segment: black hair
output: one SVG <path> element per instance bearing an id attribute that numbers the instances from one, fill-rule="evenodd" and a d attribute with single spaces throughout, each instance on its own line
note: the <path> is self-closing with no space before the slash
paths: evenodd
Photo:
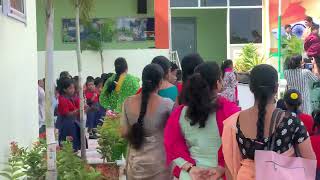
<path id="1" fill-rule="evenodd" d="M 151 63 L 160 65 L 160 66 L 163 70 L 164 73 L 163 78 L 164 80 L 165 78 L 168 74 L 171 68 L 171 65 L 169 59 L 164 56 L 158 56 L 154 58 Z"/>
<path id="2" fill-rule="evenodd" d="M 314 123 L 312 129 L 313 132 L 317 134 L 316 135 L 320 132 L 315 132 L 316 128 L 319 128 L 320 126 L 320 110 L 314 110 L 316 111 L 312 112 L 312 116 L 314 120 Z"/>
<path id="3" fill-rule="evenodd" d="M 111 77 L 112 77 L 114 73 L 107 73 L 109 74 L 103 73 L 101 76 L 101 80 L 103 84 L 104 85 L 107 80 Z"/>
<path id="4" fill-rule="evenodd" d="M 301 68 L 302 55 L 301 57 L 301 55 L 297 55 L 295 56 L 289 57 L 285 60 L 288 62 L 287 68 L 288 66 L 288 69 L 296 69 Z"/>
<path id="5" fill-rule="evenodd" d="M 79 76 L 74 76 L 73 79 L 75 81 L 79 81 Z"/>
<path id="6" fill-rule="evenodd" d="M 210 62 L 208 63 L 204 63 L 196 67 L 195 72 L 188 80 L 183 89 L 182 96 L 184 104 L 188 106 L 187 110 L 186 115 L 190 121 L 191 126 L 199 124 L 199 128 L 204 128 L 206 124 L 209 114 L 213 112 L 218 108 L 217 99 L 217 94 L 215 94 L 213 90 L 217 88 L 217 81 L 221 79 L 221 71 L 218 64 L 214 62 Z"/>
<path id="7" fill-rule="evenodd" d="M 172 62 L 170 62 L 171 66 L 171 72 L 179 69 L 176 63 Z"/>
<path id="8" fill-rule="evenodd" d="M 319 25 L 317 24 L 313 24 L 311 28 L 311 31 L 315 30 L 319 30 Z"/>
<path id="9" fill-rule="evenodd" d="M 62 71 L 59 76 L 59 79 L 62 78 L 66 77 L 71 78 L 71 76 L 69 72 L 67 71 Z"/>
<path id="10" fill-rule="evenodd" d="M 94 77 L 92 76 L 88 76 L 86 79 L 86 81 L 94 81 Z"/>
<path id="11" fill-rule="evenodd" d="M 96 77 L 94 80 L 95 87 L 96 86 L 98 86 L 101 82 L 102 84 L 101 78 L 100 77 Z"/>
<path id="12" fill-rule="evenodd" d="M 286 26 L 285 24 L 285 29 L 293 27 L 289 24 L 287 24 Z"/>
<path id="13" fill-rule="evenodd" d="M 226 69 L 231 67 L 233 65 L 233 61 L 229 59 L 224 61 L 223 62 L 221 65 L 222 77 L 226 76 L 225 75 L 225 71 Z"/>
<path id="14" fill-rule="evenodd" d="M 107 91 L 110 93 L 111 93 L 115 90 L 116 86 L 121 74 L 122 74 L 128 70 L 128 66 L 126 60 L 124 58 L 120 57 L 121 58 L 117 58 L 114 63 L 116 75 L 115 76 L 115 80 L 107 87 Z"/>
<path id="15" fill-rule="evenodd" d="M 304 20 L 308 22 L 313 23 L 313 18 L 310 16 L 306 16 Z"/>
<path id="16" fill-rule="evenodd" d="M 285 111 L 287 110 L 287 108 L 285 104 L 285 101 L 283 99 L 279 99 L 277 102 L 277 103 L 276 107 Z"/>
<path id="17" fill-rule="evenodd" d="M 286 91 L 284 95 L 284 100 L 286 104 L 287 109 L 292 111 L 297 114 L 300 112 L 298 112 L 300 105 L 301 107 L 302 102 L 302 98 L 301 94 L 298 90 L 294 89 L 290 89 Z"/>
<path id="18" fill-rule="evenodd" d="M 182 81 L 185 82 L 187 81 L 190 76 L 194 73 L 194 69 L 200 64 L 204 62 L 204 61 L 200 55 L 196 53 L 194 54 L 190 54 L 184 57 L 183 58 L 181 62 L 182 74 Z"/>
<path id="19" fill-rule="evenodd" d="M 57 86 L 58 92 L 62 95 L 66 94 L 65 93 L 64 90 L 71 86 L 71 85 L 75 83 L 73 79 L 67 77 L 64 77 L 60 78 L 57 82 Z"/>
<path id="20" fill-rule="evenodd" d="M 131 128 L 129 132 L 128 139 L 131 145 L 136 149 L 140 149 L 144 141 L 145 132 L 143 127 L 144 121 L 143 122 L 146 113 L 150 94 L 158 88 L 161 81 L 164 73 L 162 69 L 159 65 L 155 64 L 149 64 L 143 69 L 142 76 L 142 89 L 141 98 L 140 113 L 137 121 Z"/>
<path id="21" fill-rule="evenodd" d="M 182 79 L 182 70 L 178 69 L 176 74 L 177 80 L 177 81 L 181 81 Z"/>
<path id="22" fill-rule="evenodd" d="M 263 64 L 257 66 L 253 68 L 250 74 L 250 89 L 254 95 L 255 99 L 258 104 L 258 111 L 257 132 L 257 140 L 263 142 L 264 134 L 264 126 L 266 111 L 266 107 L 268 103 L 272 99 L 274 95 L 277 91 L 278 78 L 278 74 L 274 67 L 273 67 L 269 65 Z"/>

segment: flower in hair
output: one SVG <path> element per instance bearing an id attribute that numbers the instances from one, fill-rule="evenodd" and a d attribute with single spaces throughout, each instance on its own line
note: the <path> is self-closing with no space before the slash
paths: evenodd
<path id="1" fill-rule="evenodd" d="M 296 93 L 291 93 L 290 98 L 294 100 L 298 99 L 299 97 L 300 96 Z"/>

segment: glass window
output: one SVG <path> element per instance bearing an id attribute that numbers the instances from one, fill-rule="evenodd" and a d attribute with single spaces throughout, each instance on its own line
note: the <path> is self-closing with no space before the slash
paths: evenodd
<path id="1" fill-rule="evenodd" d="M 262 11 L 261 7 L 256 9 L 230 9 L 230 32 L 231 44 L 235 44 L 256 43 L 262 43 Z"/>
<path id="2" fill-rule="evenodd" d="M 173 7 L 198 7 L 198 0 L 171 0 L 170 4 L 172 8 Z"/>
<path id="3" fill-rule="evenodd" d="M 227 4 L 227 0 L 201 0 L 201 6 L 226 6 Z"/>
<path id="4" fill-rule="evenodd" d="M 23 14 L 24 14 L 24 0 L 10 0 L 10 6 L 13 11 L 15 10 Z"/>
<path id="5" fill-rule="evenodd" d="M 262 0 L 230 0 L 230 5 L 233 6 L 261 6 L 262 4 Z"/>

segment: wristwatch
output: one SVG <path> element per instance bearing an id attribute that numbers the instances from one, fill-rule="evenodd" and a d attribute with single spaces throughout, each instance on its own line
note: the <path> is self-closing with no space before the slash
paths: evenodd
<path id="1" fill-rule="evenodd" d="M 187 170 L 186 172 L 189 173 L 194 166 L 195 165 L 190 165 Z"/>

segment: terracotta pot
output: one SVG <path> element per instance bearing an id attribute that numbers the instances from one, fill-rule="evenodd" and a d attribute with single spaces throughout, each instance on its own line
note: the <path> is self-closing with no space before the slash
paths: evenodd
<path id="1" fill-rule="evenodd" d="M 120 173 L 119 169 L 120 169 L 118 165 L 115 163 L 103 163 L 105 164 L 100 164 L 92 165 L 96 170 L 100 172 L 103 178 L 103 179 L 108 180 L 119 180 L 119 171 Z"/>

